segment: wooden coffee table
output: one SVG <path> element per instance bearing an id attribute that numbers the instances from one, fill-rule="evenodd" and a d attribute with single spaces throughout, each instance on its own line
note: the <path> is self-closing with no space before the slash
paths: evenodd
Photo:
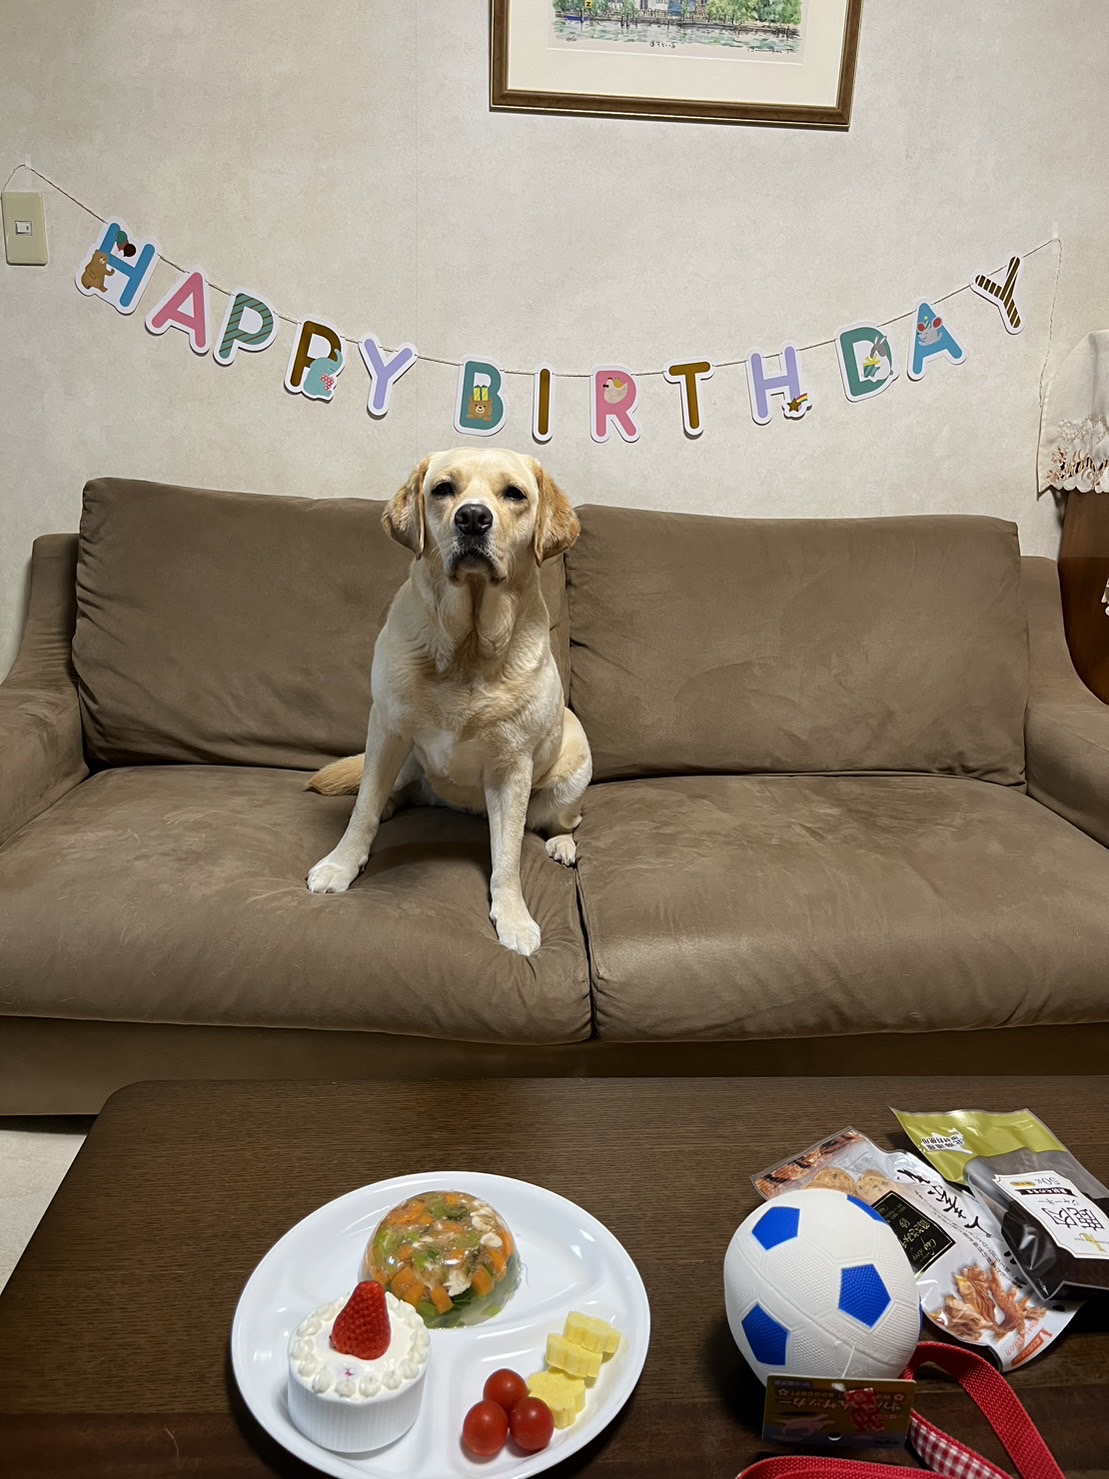
<path id="1" fill-rule="evenodd" d="M 549 1472 L 623 1479 L 729 1479 L 768 1450 L 758 1437 L 762 1392 L 731 1341 L 723 1310 L 721 1263 L 731 1232 L 758 1200 L 748 1176 L 848 1123 L 889 1147 L 897 1127 L 887 1108 L 1033 1108 L 1094 1173 L 1109 1180 L 1109 1078 L 874 1079 L 529 1080 L 416 1083 L 169 1083 L 136 1085 L 117 1094 L 104 1109 L 0 1299 L 0 1474 L 30 1479 L 181 1474 L 309 1476 L 313 1471 L 278 1448 L 244 1409 L 229 1369 L 228 1336 L 239 1291 L 259 1259 L 291 1225 L 331 1198 L 378 1179 L 444 1166 L 531 1179 L 577 1202 L 605 1222 L 633 1256 L 644 1278 L 654 1314 L 651 1347 L 639 1386 L 620 1416 L 579 1454 Z M 1012 1379 L 1070 1479 L 1109 1476 L 1109 1300 L 1088 1304 L 1053 1350 Z M 919 1409 L 1005 1467 L 1007 1459 L 967 1398 L 938 1375 L 924 1380 Z"/>

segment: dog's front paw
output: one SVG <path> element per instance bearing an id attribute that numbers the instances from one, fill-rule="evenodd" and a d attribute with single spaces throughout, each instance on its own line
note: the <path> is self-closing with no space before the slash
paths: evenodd
<path id="1" fill-rule="evenodd" d="M 355 866 L 335 860 L 330 855 L 316 864 L 310 871 L 307 878 L 307 886 L 309 891 L 315 894 L 335 894 L 345 892 L 357 876 L 360 870 Z"/>
<path id="2" fill-rule="evenodd" d="M 541 934 L 539 927 L 529 913 L 524 904 L 494 907 L 490 916 L 495 926 L 499 941 L 506 948 L 524 956 L 530 956 L 540 948 Z"/>
<path id="3" fill-rule="evenodd" d="M 545 847 L 549 857 L 567 867 L 572 867 L 576 865 L 576 842 L 571 834 L 561 834 L 547 839 Z"/>
<path id="4" fill-rule="evenodd" d="M 541 933 L 537 924 L 529 916 L 525 916 L 525 920 L 508 925 L 498 922 L 496 926 L 499 941 L 506 948 L 525 957 L 530 956 L 540 949 Z"/>

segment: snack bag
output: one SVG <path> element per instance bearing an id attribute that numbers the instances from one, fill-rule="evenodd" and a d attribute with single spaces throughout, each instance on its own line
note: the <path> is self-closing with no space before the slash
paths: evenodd
<path id="1" fill-rule="evenodd" d="M 946 1178 L 965 1182 L 999 1222 L 1002 1237 L 1040 1299 L 1077 1298 L 1109 1289 L 1109 1190 L 1078 1161 L 1028 1109 L 1002 1114 L 974 1111 L 934 1113 L 893 1112 L 913 1141 Z"/>
<path id="2" fill-rule="evenodd" d="M 884 1151 L 849 1126 L 798 1155 L 751 1178 L 762 1197 L 770 1199 L 787 1189 L 821 1186 L 841 1190 L 873 1206 L 895 1231 L 914 1270 L 924 1313 L 936 1326 L 962 1342 L 982 1349 L 1005 1371 L 1041 1354 L 1070 1322 L 1079 1304 L 1040 1302 L 1002 1238 L 999 1223 L 988 1206 L 951 1187 L 930 1165 L 907 1151 Z"/>

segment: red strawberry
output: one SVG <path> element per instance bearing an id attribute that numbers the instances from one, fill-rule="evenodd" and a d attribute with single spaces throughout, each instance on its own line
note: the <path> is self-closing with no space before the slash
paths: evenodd
<path id="1" fill-rule="evenodd" d="M 389 1317 L 383 1286 L 375 1281 L 363 1281 L 357 1285 L 350 1298 L 335 1320 L 331 1336 L 331 1347 L 341 1353 L 351 1355 L 363 1360 L 374 1360 L 384 1355 L 389 1346 L 391 1337 Z"/>

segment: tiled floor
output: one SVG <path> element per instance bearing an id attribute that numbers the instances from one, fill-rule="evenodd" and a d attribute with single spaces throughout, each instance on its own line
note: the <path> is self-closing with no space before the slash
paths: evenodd
<path id="1" fill-rule="evenodd" d="M 90 1121 L 83 1119 L 26 1119 L 0 1119 L 0 1289 L 6 1283 L 23 1250 L 85 1138 Z"/>

